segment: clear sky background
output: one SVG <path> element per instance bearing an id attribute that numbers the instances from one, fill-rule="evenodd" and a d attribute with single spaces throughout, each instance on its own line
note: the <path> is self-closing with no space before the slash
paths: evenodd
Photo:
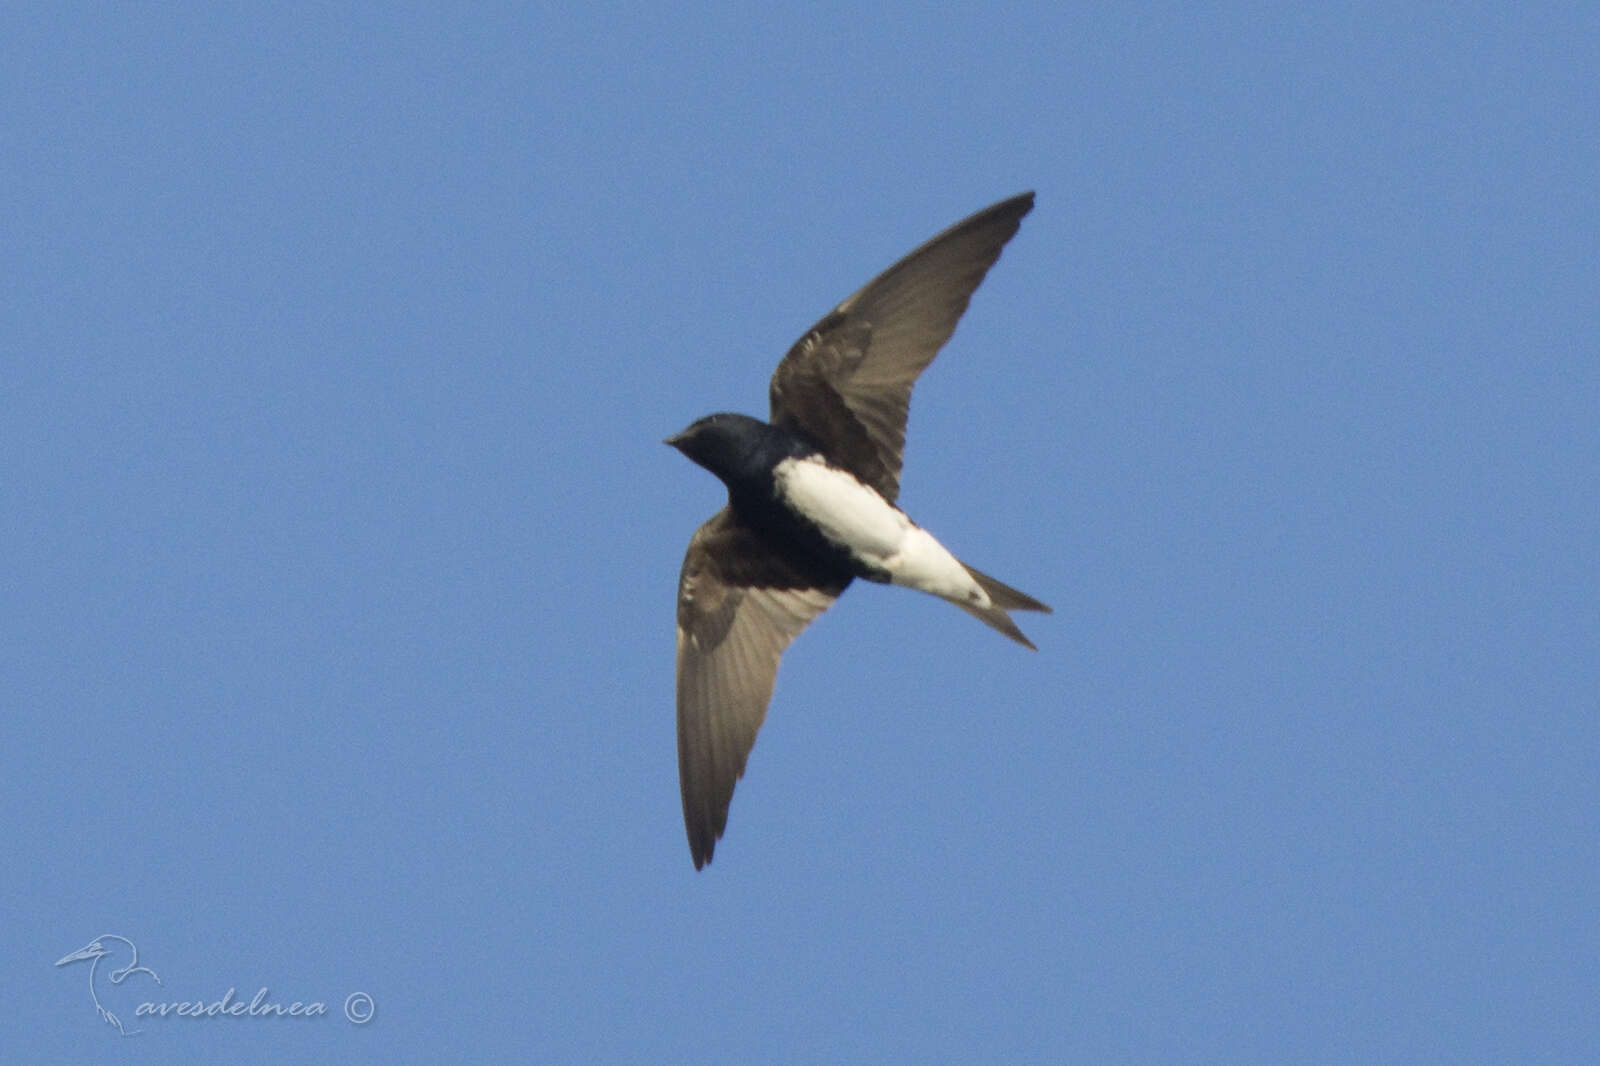
<path id="1" fill-rule="evenodd" d="M 2 1061 L 150 1062 L 1590 1062 L 1600 1038 L 1600 208 L 1600 10 L 1592 4 L 598 5 L 430 7 L 35 5 L 0 15 L 0 399 L 0 748 Z M 927 596 L 859 585 L 794 646 L 712 868 L 694 872 L 680 822 L 673 716 L 673 604 L 682 551 L 723 490 L 660 440 L 714 409 L 765 414 L 767 377 L 792 340 L 841 298 L 950 222 L 1029 187 L 1039 200 L 915 395 L 901 504 L 963 557 L 1057 608 L 1024 621 L 1035 655 Z M 106 992 L 126 1019 L 140 1001 L 323 1000 L 325 1018 L 147 1019 L 124 1041 L 94 1016 L 88 963 L 54 962 L 104 932 L 129 937 L 163 984 L 137 974 Z M 368 1025 L 342 1017 L 353 991 L 377 1004 Z"/>

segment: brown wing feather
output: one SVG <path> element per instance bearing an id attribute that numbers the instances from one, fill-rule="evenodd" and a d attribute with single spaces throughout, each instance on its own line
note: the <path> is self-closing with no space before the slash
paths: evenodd
<path id="1" fill-rule="evenodd" d="M 910 396 L 916 380 L 951 336 L 972 295 L 1032 207 L 1032 192 L 998 203 L 941 233 L 881 274 L 823 318 L 794 345 L 774 373 L 770 388 L 771 422 L 808 435 L 834 461 L 893 501 L 897 498 Z"/>
<path id="2" fill-rule="evenodd" d="M 725 508 L 698 530 L 689 547 L 680 577 L 677 636 L 677 711 L 680 781 L 686 831 L 697 870 L 710 861 L 717 841 L 723 835 L 735 786 L 742 775 L 771 698 L 781 655 L 796 636 L 835 601 L 846 585 L 834 582 L 818 588 L 818 582 L 773 553 Z"/>

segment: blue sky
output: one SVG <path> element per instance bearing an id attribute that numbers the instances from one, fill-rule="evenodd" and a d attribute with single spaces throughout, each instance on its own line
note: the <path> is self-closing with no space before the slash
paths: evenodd
<path id="1" fill-rule="evenodd" d="M 0 660 L 5 1061 L 500 1061 L 1583 1062 L 1600 1042 L 1600 833 L 1600 211 L 1600 14 L 1581 5 L 1009 5 L 389 8 L 50 5 L 0 15 L 1 306 L 0 545 L 7 571 Z M 713 867 L 694 872 L 679 817 L 672 703 L 674 580 L 689 534 L 720 505 L 721 486 L 659 441 L 714 409 L 764 414 L 767 377 L 789 343 L 835 302 L 946 224 L 1028 187 L 1039 200 L 915 395 L 901 504 L 963 557 L 1057 608 L 1026 623 L 1034 656 L 939 602 L 901 590 L 855 587 L 793 647 Z M 125 1041 L 95 1017 L 88 962 L 53 964 L 102 933 L 128 937 L 160 978 L 100 987 L 125 1017 L 141 1003 L 247 998 L 327 1002 L 322 1018 L 149 1018 Z M 367 1025 L 342 1017 L 352 992 L 377 1005 Z"/>

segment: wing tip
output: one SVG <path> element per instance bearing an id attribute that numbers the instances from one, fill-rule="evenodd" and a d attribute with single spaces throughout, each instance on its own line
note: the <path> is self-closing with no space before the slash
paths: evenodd
<path id="1" fill-rule="evenodd" d="M 702 870 L 711 863 L 714 850 L 714 842 L 705 844 L 702 848 L 697 846 L 691 837 L 691 854 L 696 871 Z"/>
<path id="2" fill-rule="evenodd" d="M 1025 215 L 1034 205 L 1036 194 L 1035 190 L 1029 189 L 1001 202 L 1001 206 L 1010 205 L 1024 205 L 1021 213 Z"/>
<path id="3" fill-rule="evenodd" d="M 696 871 L 702 870 L 710 864 L 718 841 L 722 835 L 722 830 L 718 828 L 712 820 L 698 820 L 686 811 L 685 824 L 690 852 Z"/>

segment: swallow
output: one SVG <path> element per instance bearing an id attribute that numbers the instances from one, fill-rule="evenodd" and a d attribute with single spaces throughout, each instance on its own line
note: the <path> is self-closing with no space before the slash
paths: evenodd
<path id="1" fill-rule="evenodd" d="M 1031 191 L 1001 202 L 951 227 L 902 259 L 827 314 L 798 340 L 779 364 L 770 383 L 770 421 L 725 412 L 702 418 L 665 442 L 718 477 L 727 486 L 728 504 L 694 533 L 682 565 L 677 602 L 677 728 L 681 795 L 689 847 L 697 871 L 709 863 L 725 830 L 731 800 L 771 701 L 781 654 L 857 578 L 916 589 L 946 600 L 1027 648 L 1036 650 L 1007 612 L 1049 612 L 1051 608 L 962 562 L 897 506 L 909 403 L 914 383 L 948 341 L 975 291 L 1034 203 Z"/>

